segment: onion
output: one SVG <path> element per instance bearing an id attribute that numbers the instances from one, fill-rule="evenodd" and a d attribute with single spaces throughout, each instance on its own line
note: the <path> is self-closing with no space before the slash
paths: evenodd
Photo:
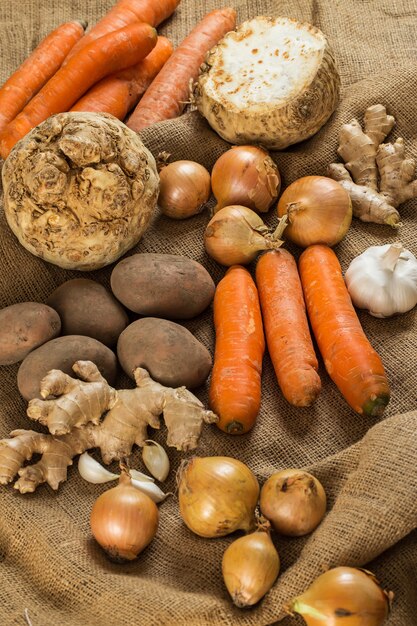
<path id="1" fill-rule="evenodd" d="M 117 486 L 101 494 L 95 502 L 91 511 L 90 524 L 93 536 L 106 553 L 110 559 L 116 562 L 122 562 L 135 559 L 153 539 L 157 531 L 159 519 L 159 513 L 156 505 L 149 496 L 133 486 L 128 472 L 123 470 Z"/>
<path id="2" fill-rule="evenodd" d="M 163 166 L 159 173 L 160 179 L 160 188 L 158 200 L 158 204 L 163 214 L 174 219 L 183 219 L 198 214 L 203 208 L 210 196 L 211 192 L 210 173 L 201 165 L 193 161 L 185 160 L 178 160 Z"/>
<path id="3" fill-rule="evenodd" d="M 322 485 L 314 476 L 307 472 L 295 469 L 287 469 L 271 475 L 262 487 L 260 497 L 260 508 L 262 513 L 272 524 L 276 531 L 284 535 L 293 536 L 301 536 L 309 533 L 316 528 L 324 516 L 326 509 L 326 495 Z"/>
<path id="4" fill-rule="evenodd" d="M 286 213 L 288 217 L 288 224 L 285 230 L 285 238 L 304 248 L 314 244 L 323 244 L 334 247 L 346 234 L 352 221 L 352 207 L 349 194 L 338 182 L 323 176 L 306 176 L 295 181 L 286 188 L 278 203 L 278 215 L 282 218 Z"/>
<path id="5" fill-rule="evenodd" d="M 235 605 L 241 608 L 251 606 L 258 602 L 270 589 L 278 576 L 280 565 L 280 559 L 269 533 L 269 523 L 262 525 L 254 532 L 239 538 L 232 542 L 224 553 L 222 561 L 222 574 L 227 589 Z"/>
<path id="6" fill-rule="evenodd" d="M 247 532 L 253 529 L 255 521 L 254 514 L 259 494 L 259 485 L 257 479 L 248 467 L 242 461 L 229 457 L 213 456 L 215 457 L 196 457 L 187 462 L 179 469 L 179 488 L 178 492 L 180 513 L 183 520 L 189 529 L 199 536 L 209 538 L 227 535 L 239 529 Z"/>
<path id="7" fill-rule="evenodd" d="M 271 231 L 264 223 L 258 214 L 244 206 L 232 205 L 220 209 L 209 222 L 204 233 L 204 243 L 207 253 L 220 264 L 227 266 L 238 264 L 247 264 L 254 260 L 259 252 L 263 250 L 280 248 L 284 241 L 279 239 L 286 226 L 286 217 L 281 221 L 275 231 Z"/>
<path id="8" fill-rule="evenodd" d="M 273 203 L 278 197 L 281 184 L 281 178 L 277 167 L 272 159 L 266 151 L 256 146 L 250 145 L 246 146 L 235 146 L 221 155 L 212 169 L 211 182 L 213 193 L 217 201 L 215 212 L 228 205 L 242 205 L 258 212 L 267 212 Z"/>
<path id="9" fill-rule="evenodd" d="M 323 626 L 328 623 L 334 626 L 381 626 L 387 617 L 394 594 L 381 589 L 374 575 L 368 571 L 349 567 L 336 567 L 319 576 L 303 594 L 295 598 L 286 609 L 289 614 L 300 613 L 308 626 Z"/>

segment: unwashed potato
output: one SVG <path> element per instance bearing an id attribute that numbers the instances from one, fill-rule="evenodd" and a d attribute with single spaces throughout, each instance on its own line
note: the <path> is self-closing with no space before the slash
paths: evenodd
<path id="1" fill-rule="evenodd" d="M 110 347 L 115 345 L 120 334 L 128 324 L 129 320 L 126 311 L 106 287 L 93 280 L 81 278 L 66 281 L 54 290 L 47 300 L 48 304 L 59 313 L 62 323 L 62 335 L 84 335 L 94 338 Z"/>
<path id="2" fill-rule="evenodd" d="M 143 367 L 148 371 L 153 379 L 166 386 L 173 387 L 185 386 L 191 389 L 203 384 L 208 376 L 212 366 L 212 358 L 206 347 L 197 340 L 192 333 L 182 326 L 174 322 L 162 319 L 147 317 L 138 320 L 129 325 L 120 335 L 117 346 L 117 352 L 120 363 L 127 375 L 133 378 L 133 370 L 137 367 Z"/>
<path id="3" fill-rule="evenodd" d="M 155 316 L 167 319 L 190 319 L 201 313 L 211 302 L 214 296 L 215 286 L 211 276 L 201 264 L 187 257 L 176 255 L 152 253 L 138 253 L 122 260 L 114 267 L 111 277 L 111 287 L 116 298 L 132 311 L 144 316 Z"/>
<path id="4" fill-rule="evenodd" d="M 70 335 L 52 339 L 27 355 L 19 367 L 17 378 L 18 389 L 26 401 L 39 396 L 40 382 L 51 369 L 59 369 L 70 375 L 75 376 L 72 367 L 77 360 L 89 360 L 95 363 L 103 376 L 111 386 L 115 383 L 117 369 L 117 359 L 115 354 L 105 345 L 93 338 L 77 335 Z"/>
<path id="5" fill-rule="evenodd" d="M 24 359 L 29 352 L 60 334 L 61 326 L 61 320 L 57 312 L 45 304 L 34 302 L 23 302 L 8 306 L 0 310 L 0 365 L 7 365 L 16 363 Z"/>

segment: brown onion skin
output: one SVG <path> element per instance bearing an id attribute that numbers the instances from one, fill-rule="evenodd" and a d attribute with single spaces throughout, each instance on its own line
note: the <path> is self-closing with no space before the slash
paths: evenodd
<path id="1" fill-rule="evenodd" d="M 150 497 L 132 485 L 130 477 L 122 472 L 117 486 L 106 491 L 98 497 L 93 506 L 90 517 L 90 524 L 93 536 L 112 561 L 120 563 L 133 560 L 148 546 L 157 532 L 159 520 L 159 512 L 157 507 Z"/>
<path id="2" fill-rule="evenodd" d="M 289 223 L 284 232 L 284 238 L 303 248 L 316 244 L 324 244 L 332 247 L 341 241 L 349 229 L 352 219 L 352 206 L 349 194 L 337 181 L 323 176 L 307 176 L 296 180 L 286 188 L 281 196 L 277 205 L 278 216 L 282 217 L 287 212 Z"/>
<path id="3" fill-rule="evenodd" d="M 194 457 L 180 468 L 178 479 L 178 494 L 180 513 L 184 522 L 191 531 L 202 537 L 211 538 L 224 536 L 238 530 L 251 531 L 255 526 L 255 518 L 254 514 L 259 495 L 259 484 L 254 474 L 245 464 L 234 458 L 229 457 L 214 456 L 212 457 Z"/>
<path id="4" fill-rule="evenodd" d="M 388 616 L 394 593 L 383 590 L 372 573 L 358 568 L 340 566 L 329 570 L 317 577 L 306 591 L 301 595 L 293 599 L 286 610 L 289 614 L 300 613 L 308 626 L 323 626 L 327 625 L 336 626 L 381 626 Z M 309 614 L 309 609 L 316 611 L 322 616 L 320 617 Z"/>
<path id="5" fill-rule="evenodd" d="M 324 517 L 326 509 L 326 495 L 323 487 L 319 481 L 309 473 L 301 470 L 293 469 L 287 469 L 271 475 L 262 487 L 260 495 L 260 508 L 262 513 L 271 523 L 274 529 L 282 535 L 291 536 L 302 536 L 311 532 L 315 529 Z"/>
<path id="6" fill-rule="evenodd" d="M 233 205 L 242 205 L 257 212 L 267 212 L 278 197 L 281 185 L 281 178 L 277 167 L 267 151 L 257 146 L 249 145 L 238 145 L 228 150 L 219 157 L 213 167 L 211 175 L 211 182 L 213 193 L 217 201 L 215 212 L 226 206 Z"/>
<path id="7" fill-rule="evenodd" d="M 196 162 L 187 160 L 179 160 L 168 164 L 161 169 L 159 173 L 160 181 L 160 188 L 158 200 L 158 205 L 164 215 L 174 219 L 185 219 L 199 213 L 207 202 L 211 193 L 211 179 L 210 174 L 205 167 Z"/>

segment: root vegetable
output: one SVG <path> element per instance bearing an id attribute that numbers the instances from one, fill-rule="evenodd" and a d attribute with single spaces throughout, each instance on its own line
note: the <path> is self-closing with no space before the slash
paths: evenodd
<path id="1" fill-rule="evenodd" d="M 93 536 L 112 561 L 121 563 L 135 559 L 153 539 L 158 529 L 159 517 L 159 512 L 156 505 L 149 496 L 134 487 L 127 471 L 122 473 L 117 486 L 104 492 L 94 503 L 90 517 L 90 523 Z"/>
<path id="2" fill-rule="evenodd" d="M 155 160 L 137 136 L 118 120 L 108 114 L 72 112 L 52 116 L 26 136 L 12 152 L 3 167 L 2 175 L 4 191 L 5 214 L 10 227 L 22 245 L 32 253 L 51 263 L 67 269 L 94 270 L 114 262 L 139 241 L 148 224 L 156 204 L 158 189 L 158 177 Z"/>
<path id="3" fill-rule="evenodd" d="M 321 382 L 318 373 L 318 363 L 311 338 L 302 288 L 296 262 L 290 253 L 284 249 L 265 252 L 260 258 L 256 267 L 256 280 L 267 344 L 269 353 L 281 391 L 288 402 L 295 406 L 309 406 L 314 403 L 321 389 Z"/>
<path id="4" fill-rule="evenodd" d="M 381 103 L 367 108 L 364 117 L 364 131 L 356 118 L 347 124 L 343 125 L 340 132 L 338 153 L 346 163 L 333 163 L 329 165 L 328 175 L 340 184 L 351 196 L 354 216 L 365 222 L 372 222 L 399 227 L 400 217 L 397 208 L 404 202 L 417 196 L 417 181 L 415 177 L 415 159 L 405 157 L 404 142 L 400 136 L 394 143 L 382 143 L 395 124 L 395 118 L 387 113 L 385 108 Z"/>
<path id="5" fill-rule="evenodd" d="M 293 599 L 286 609 L 290 615 L 301 614 L 308 626 L 321 626 L 325 624 L 331 624 L 335 626 L 343 626 L 348 623 L 354 626 L 382 626 L 388 616 L 394 593 L 385 591 L 381 588 L 376 578 L 371 572 L 350 567 L 339 566 L 329 570 L 317 578 L 303 594 Z"/>
<path id="6" fill-rule="evenodd" d="M 269 524 L 262 524 L 256 531 L 233 541 L 223 554 L 222 563 L 222 574 L 227 589 L 235 605 L 241 608 L 254 605 L 269 591 L 278 576 L 280 564 L 279 556 L 270 537 Z"/>
<path id="7" fill-rule="evenodd" d="M 342 271 L 336 255 L 331 248 L 323 245 L 315 245 L 307 248 L 302 254 L 299 260 L 299 268 L 309 320 L 327 371 L 352 409 L 360 414 L 377 417 L 381 416 L 390 398 L 390 389 L 384 368 L 380 357 L 372 347 L 363 330 L 354 308 L 342 275 Z"/>
<path id="8" fill-rule="evenodd" d="M 199 536 L 210 538 L 224 536 L 239 529 L 247 532 L 253 529 L 255 525 L 255 519 L 254 514 L 259 494 L 259 485 L 255 476 L 249 468 L 239 460 L 229 457 L 213 456 L 215 457 L 195 457 L 183 464 L 180 468 L 178 478 L 178 493 L 180 512 L 182 519 L 189 529 Z"/>
<path id="9" fill-rule="evenodd" d="M 16 363 L 22 360 L 33 350 L 59 335 L 61 330 L 61 319 L 57 312 L 49 306 L 35 302 L 22 302 L 0 309 L 0 365 L 7 365 Z"/>
<path id="10" fill-rule="evenodd" d="M 29 353 L 22 362 L 17 373 L 17 384 L 20 393 L 25 400 L 42 397 L 40 393 L 41 382 L 50 370 L 62 370 L 66 375 L 71 375 L 73 371 L 73 364 L 77 361 L 91 361 L 96 364 L 103 377 L 111 384 L 115 382 L 117 370 L 117 359 L 113 351 L 97 340 L 89 337 L 78 335 L 68 335 L 50 340 Z"/>
<path id="11" fill-rule="evenodd" d="M 258 16 L 241 24 L 236 31 L 229 32 L 208 54 L 194 90 L 194 98 L 198 109 L 217 133 L 224 139 L 234 144 L 259 144 L 270 149 L 281 149 L 310 137 L 320 129 L 335 109 L 338 101 L 340 81 L 333 53 L 324 34 L 314 26 L 288 18 Z"/>
<path id="12" fill-rule="evenodd" d="M 267 212 L 279 194 L 281 183 L 280 175 L 277 167 L 272 159 L 266 151 L 256 146 L 235 146 L 219 157 L 213 167 L 211 175 L 212 190 L 217 202 L 215 209 L 217 211 L 226 206 L 235 205 L 242 205 L 256 212 Z"/>
<path id="13" fill-rule="evenodd" d="M 164 385 L 176 387 L 185 386 L 192 389 L 202 385 L 209 375 L 212 365 L 212 358 L 207 348 L 187 329 L 179 324 L 167 320 L 149 317 L 144 317 L 132 323 L 121 333 L 117 345 L 117 352 L 120 364 L 128 376 L 133 377 L 133 373 L 136 367 L 143 367 L 148 370 L 154 379 Z"/>
<path id="14" fill-rule="evenodd" d="M 163 413 L 167 431 L 167 444 L 183 451 L 191 450 L 197 446 L 203 423 L 213 423 L 219 418 L 211 411 L 205 410 L 203 405 L 191 392 L 184 388 L 177 389 L 165 387 L 152 380 L 146 370 L 138 367 L 134 373 L 137 388 L 113 390 L 102 377 L 93 362 L 76 362 L 73 368 L 85 379 L 68 381 L 68 377 L 62 372 L 54 372 L 46 377 L 43 389 L 44 394 L 54 392 L 55 396 L 40 400 L 33 400 L 28 406 L 28 416 L 52 427 L 58 423 L 62 436 L 23 430 L 12 431 L 10 439 L 0 440 L 0 484 L 9 484 L 18 473 L 19 477 L 13 487 L 22 493 L 33 492 L 39 484 L 47 482 L 52 489 L 57 489 L 62 481 L 66 480 L 67 470 L 74 456 L 94 447 L 99 448 L 104 462 L 120 461 L 130 456 L 134 445 L 145 445 L 148 438 L 147 427 L 159 428 L 159 416 Z M 30 465 L 26 463 L 35 454 L 40 454 L 40 459 Z M 103 421 L 98 423 L 97 415 L 102 411 L 106 412 Z M 131 471 L 133 479 L 143 480 L 143 476 Z M 71 424 L 76 427 L 66 432 Z"/>
<path id="15" fill-rule="evenodd" d="M 260 508 L 263 515 L 269 520 L 276 531 L 283 535 L 292 536 L 300 536 L 305 535 L 313 531 L 323 519 L 326 509 L 326 495 L 322 485 L 314 476 L 307 472 L 295 469 L 286 469 L 271 475 L 263 485 L 260 495 Z"/>
<path id="16" fill-rule="evenodd" d="M 214 302 L 215 349 L 214 362 L 210 383 L 209 398 L 210 405 L 219 417 L 217 425 L 221 430 L 231 434 L 240 434 L 248 432 L 254 425 L 260 409 L 261 399 L 261 382 L 262 362 L 265 346 L 261 313 L 256 286 L 249 272 L 244 267 L 232 266 L 217 286 Z"/>
<path id="17" fill-rule="evenodd" d="M 57 311 L 61 319 L 63 335 L 84 335 L 96 339 L 108 347 L 114 347 L 120 334 L 129 323 L 127 313 L 113 295 L 102 285 L 96 281 L 82 278 L 76 278 L 64 282 L 51 293 L 46 302 L 50 306 Z"/>
<path id="18" fill-rule="evenodd" d="M 211 191 L 210 175 L 206 168 L 196 162 L 187 160 L 180 160 L 169 163 L 161 168 L 159 173 L 160 177 L 160 191 L 158 199 L 158 204 L 163 214 L 174 219 L 184 219 L 200 213 L 209 199 Z"/>
<path id="19" fill-rule="evenodd" d="M 181 319 L 189 319 L 198 315 L 209 306 L 214 296 L 215 286 L 214 282 L 207 270 L 199 263 L 185 256 L 156 253 L 140 253 L 123 259 L 117 263 L 112 272 L 110 281 L 112 290 L 117 299 L 130 310 L 143 316 L 163 317 L 170 320 Z"/>
<path id="20" fill-rule="evenodd" d="M 303 248 L 313 244 L 325 244 L 329 246 L 335 246 L 345 236 L 351 224 L 352 218 L 352 207 L 349 194 L 330 178 L 322 176 L 306 176 L 295 181 L 285 189 L 278 203 L 278 214 L 281 218 L 287 214 L 288 222 L 284 232 L 284 237 Z"/>

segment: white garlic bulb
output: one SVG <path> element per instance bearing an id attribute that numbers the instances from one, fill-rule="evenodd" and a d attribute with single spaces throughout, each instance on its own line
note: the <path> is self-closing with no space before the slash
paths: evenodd
<path id="1" fill-rule="evenodd" d="M 353 303 L 356 307 L 368 310 L 371 315 L 382 318 L 409 311 L 417 304 L 417 259 L 411 252 L 403 248 L 400 242 L 378 246 L 371 246 L 364 252 L 352 260 L 345 274 L 345 281 Z"/>

